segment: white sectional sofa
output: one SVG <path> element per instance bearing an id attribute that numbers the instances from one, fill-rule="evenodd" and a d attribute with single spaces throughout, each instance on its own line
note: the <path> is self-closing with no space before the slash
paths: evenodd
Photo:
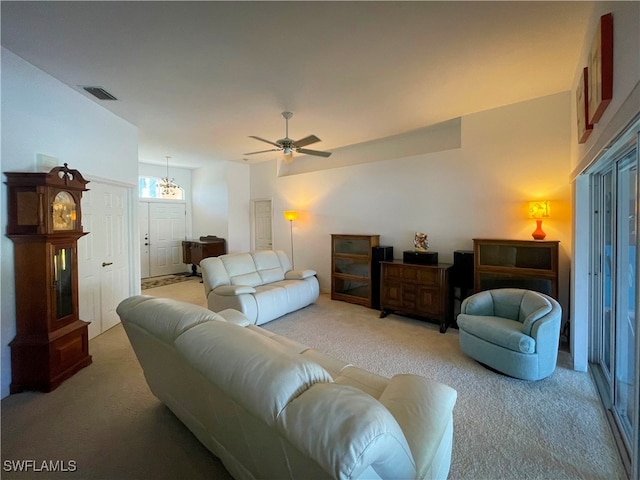
<path id="1" fill-rule="evenodd" d="M 219 458 L 235 479 L 409 479 L 446 478 L 450 468 L 453 432 L 453 410 L 457 394 L 452 388 L 417 375 L 398 375 L 388 379 L 347 364 L 296 342 L 253 325 L 239 311 L 229 310 L 215 313 L 199 306 L 161 298 L 134 296 L 121 302 L 117 310 L 152 392 L 163 401 L 205 446 Z"/>
<path id="2" fill-rule="evenodd" d="M 200 263 L 207 302 L 209 309 L 216 312 L 230 308 L 241 311 L 253 324 L 260 325 L 316 302 L 319 295 L 319 284 L 314 270 L 293 270 L 291 263 L 286 254 L 280 250 L 262 250 L 246 253 L 230 254 L 202 259 Z"/>

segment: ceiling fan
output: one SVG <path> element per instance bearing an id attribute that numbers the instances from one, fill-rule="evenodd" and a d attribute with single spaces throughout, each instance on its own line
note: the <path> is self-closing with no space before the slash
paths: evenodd
<path id="1" fill-rule="evenodd" d="M 257 136 L 251 136 L 249 137 L 272 145 L 278 148 L 276 148 L 246 153 L 243 155 L 250 155 L 274 151 L 283 151 L 285 157 L 285 161 L 287 162 L 292 160 L 293 152 L 324 157 L 329 157 L 331 152 L 307 149 L 302 147 L 321 141 L 316 135 L 310 135 L 299 140 L 294 141 L 288 137 L 288 120 L 293 116 L 292 112 L 285 111 L 281 113 L 286 123 L 286 128 L 285 137 L 274 142 Z"/>

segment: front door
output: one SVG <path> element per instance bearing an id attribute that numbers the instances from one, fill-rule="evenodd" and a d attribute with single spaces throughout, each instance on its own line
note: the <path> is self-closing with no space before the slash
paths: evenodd
<path id="1" fill-rule="evenodd" d="M 149 236 L 149 202 L 139 202 L 139 212 L 138 216 L 139 232 L 139 244 L 141 255 L 141 278 L 145 278 L 150 277 L 150 259 Z"/>
<path id="2" fill-rule="evenodd" d="M 183 262 L 182 253 L 182 243 L 185 239 L 186 233 L 186 205 L 182 203 L 162 203 L 148 202 L 149 216 L 148 238 L 147 245 L 149 253 L 149 276 L 151 277 L 186 272 L 186 266 Z"/>
<path id="3" fill-rule="evenodd" d="M 89 190 L 82 195 L 82 218 L 83 228 L 88 234 L 80 238 L 78 242 L 79 298 L 79 311 L 81 320 L 89 321 L 89 339 L 94 337 L 114 326 L 120 321 L 116 311 L 118 303 L 129 295 L 129 232 L 128 193 L 126 188 L 92 181 Z"/>

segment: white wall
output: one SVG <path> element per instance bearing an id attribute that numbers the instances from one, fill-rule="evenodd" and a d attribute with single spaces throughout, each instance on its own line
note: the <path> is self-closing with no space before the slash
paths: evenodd
<path id="1" fill-rule="evenodd" d="M 227 162 L 226 179 L 228 190 L 228 231 L 227 246 L 229 253 L 249 251 L 251 246 L 250 229 L 250 169 L 248 165 L 231 162 Z"/>
<path id="2" fill-rule="evenodd" d="M 613 98 L 599 121 L 594 125 L 592 133 L 584 144 L 577 144 L 576 110 L 575 102 L 572 103 L 572 140 L 571 165 L 573 170 L 591 160 L 599 154 L 599 150 L 607 143 L 611 141 L 611 128 L 615 132 L 625 126 L 627 122 L 616 124 L 616 114 L 629 103 L 632 90 L 637 87 L 640 79 L 640 2 L 596 2 L 590 20 L 579 61 L 577 65 L 573 85 L 577 86 L 584 67 L 588 65 L 588 59 L 593 38 L 602 15 L 609 13 L 613 14 L 614 49 L 613 70 Z M 639 106 L 636 99 L 633 106 L 637 114 Z M 576 89 L 574 86 L 573 94 L 574 98 Z"/>
<path id="3" fill-rule="evenodd" d="M 249 220 L 250 216 L 249 195 L 249 165 L 231 162 L 212 162 L 211 165 L 194 170 L 192 176 L 193 195 L 192 199 L 193 227 L 193 237 L 197 238 L 204 235 L 214 235 L 226 239 L 228 252 L 241 252 L 250 250 L 250 231 Z"/>
<path id="4" fill-rule="evenodd" d="M 70 168 L 78 169 L 85 177 L 97 177 L 133 186 L 137 185 L 138 168 L 137 157 L 137 129 L 92 101 L 24 61 L 2 47 L 1 96 L 2 103 L 1 162 L 2 171 L 36 171 L 36 154 L 40 153 L 58 158 L 60 163 L 68 163 Z M 11 362 L 8 344 L 15 336 L 15 323 L 13 245 L 6 236 L 2 235 L 1 244 L 1 346 L 1 374 L 0 395 L 5 398 L 9 392 Z M 1 188 L 3 234 L 7 226 L 6 187 L 3 182 Z M 133 266 L 134 276 L 139 277 L 139 266 Z"/>
<path id="5" fill-rule="evenodd" d="M 289 224 L 282 216 L 282 210 L 299 209 L 300 217 L 294 224 L 294 243 L 296 266 L 316 269 L 323 291 L 330 291 L 330 233 L 358 233 L 381 234 L 381 244 L 394 246 L 394 257 L 401 258 L 403 250 L 411 249 L 415 230 L 429 234 L 430 250 L 439 252 L 440 262 L 452 262 L 454 250 L 472 248 L 472 239 L 476 237 L 530 239 L 536 223 L 526 217 L 526 201 L 545 198 L 552 201 L 552 218 L 543 224 L 548 239 L 561 240 L 561 299 L 567 311 L 569 280 L 571 191 L 568 176 L 570 167 L 571 95 L 566 92 L 462 117 L 462 146 L 458 149 L 277 178 L 274 163 L 254 165 L 251 169 L 251 198 L 274 198 L 274 247 L 289 251 Z"/>
<path id="6" fill-rule="evenodd" d="M 573 259 L 571 307 L 572 315 L 572 329 L 571 348 L 575 369 L 586 371 L 588 366 L 589 264 L 589 245 L 585 239 L 589 237 L 589 179 L 585 176 L 576 176 L 599 156 L 603 149 L 621 129 L 625 127 L 640 110 L 640 2 L 599 2 L 594 5 L 579 61 L 576 67 L 574 86 L 578 85 L 582 74 L 583 68 L 588 65 L 588 57 L 592 41 L 602 14 L 613 13 L 614 48 L 613 75 L 613 98 L 598 123 L 594 125 L 593 132 L 584 144 L 577 144 L 576 103 L 572 103 L 571 167 L 575 201 L 572 222 L 574 229 L 573 241 L 575 254 Z M 575 98 L 576 87 L 571 94 Z"/>

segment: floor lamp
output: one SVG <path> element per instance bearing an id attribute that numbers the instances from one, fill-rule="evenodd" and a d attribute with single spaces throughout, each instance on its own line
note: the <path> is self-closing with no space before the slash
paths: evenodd
<path id="1" fill-rule="evenodd" d="M 291 255 L 292 269 L 294 266 L 294 259 L 293 238 L 293 234 L 292 227 L 293 221 L 297 219 L 298 217 L 298 212 L 296 211 L 284 211 L 284 218 L 290 222 L 290 237 L 291 251 Z"/>

